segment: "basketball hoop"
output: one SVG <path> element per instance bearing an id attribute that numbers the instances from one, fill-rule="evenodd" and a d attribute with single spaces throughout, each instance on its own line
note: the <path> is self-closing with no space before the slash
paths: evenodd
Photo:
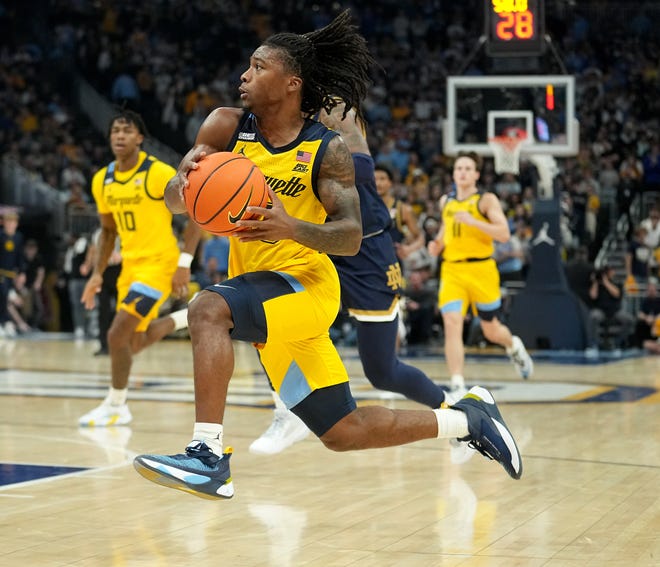
<path id="1" fill-rule="evenodd" d="M 502 136 L 495 136 L 488 139 L 488 144 L 493 152 L 495 169 L 496 174 L 507 173 L 518 174 L 520 157 L 522 146 L 529 143 L 526 132 L 518 128 L 507 128 Z"/>

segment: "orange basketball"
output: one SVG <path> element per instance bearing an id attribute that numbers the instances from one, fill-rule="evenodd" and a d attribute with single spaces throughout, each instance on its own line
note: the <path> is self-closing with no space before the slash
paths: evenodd
<path id="1" fill-rule="evenodd" d="M 188 173 L 189 186 L 184 190 L 184 199 L 189 216 L 203 229 L 216 235 L 230 235 L 241 229 L 234 224 L 239 220 L 254 217 L 245 211 L 248 206 L 256 206 L 265 207 L 269 201 L 265 178 L 257 166 L 249 159 L 242 155 L 230 152 L 217 152 L 204 157 L 198 163 L 200 167 Z"/>

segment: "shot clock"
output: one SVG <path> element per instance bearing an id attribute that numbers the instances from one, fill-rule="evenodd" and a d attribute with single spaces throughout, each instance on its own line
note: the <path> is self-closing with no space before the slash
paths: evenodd
<path id="1" fill-rule="evenodd" d="M 544 0 L 485 0 L 485 34 L 487 38 L 486 51 L 490 56 L 532 56 L 541 54 L 544 47 Z"/>

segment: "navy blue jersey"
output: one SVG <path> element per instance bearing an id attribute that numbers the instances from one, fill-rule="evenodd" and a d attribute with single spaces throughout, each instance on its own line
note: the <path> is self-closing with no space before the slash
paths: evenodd
<path id="1" fill-rule="evenodd" d="M 360 205 L 363 229 L 363 235 L 368 236 L 388 229 L 390 222 L 390 215 L 388 209 L 377 192 L 374 175 L 374 163 L 373 159 L 370 155 L 361 153 L 352 153 L 355 171 L 355 180 L 360 199 Z"/>
<path id="2" fill-rule="evenodd" d="M 372 237 L 363 239 L 359 252 L 354 256 L 332 256 L 341 284 L 341 298 L 350 315 L 361 321 L 389 321 L 394 319 L 398 313 L 398 303 L 402 280 L 401 269 L 395 253 L 393 242 L 388 232 L 382 232 Z"/>
<path id="3" fill-rule="evenodd" d="M 376 191 L 375 184 L 373 159 L 367 154 L 353 153 L 356 176 L 356 184 L 360 197 L 360 204 L 364 234 L 360 249 L 356 256 L 331 256 L 339 275 L 343 305 L 347 308 L 350 315 L 361 321 L 391 321 L 398 315 L 398 303 L 402 280 L 401 270 L 388 229 L 390 222 L 389 211 Z"/>

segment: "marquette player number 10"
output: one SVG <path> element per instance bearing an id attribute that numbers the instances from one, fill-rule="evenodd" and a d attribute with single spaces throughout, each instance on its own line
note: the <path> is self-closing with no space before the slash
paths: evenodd
<path id="1" fill-rule="evenodd" d="M 543 33 L 544 23 L 543 0 L 485 0 L 485 9 L 486 35 L 488 40 L 487 47 L 489 55 L 510 55 L 514 56 L 537 55 L 541 53 L 543 46 Z"/>

